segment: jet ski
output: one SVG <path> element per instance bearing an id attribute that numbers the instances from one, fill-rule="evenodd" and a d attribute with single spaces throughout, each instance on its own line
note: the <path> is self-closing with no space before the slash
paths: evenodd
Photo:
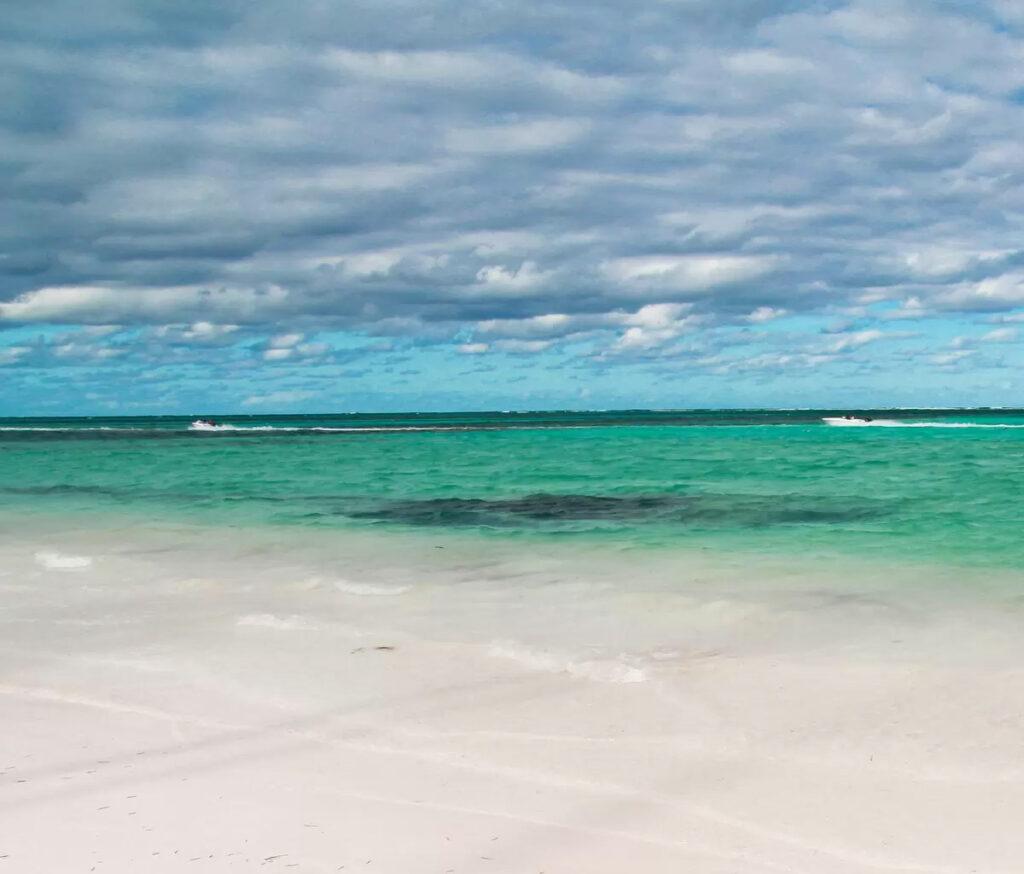
<path id="1" fill-rule="evenodd" d="M 209 419 L 201 418 L 192 422 L 190 426 L 190 430 L 215 430 L 221 426 L 213 420 Z"/>

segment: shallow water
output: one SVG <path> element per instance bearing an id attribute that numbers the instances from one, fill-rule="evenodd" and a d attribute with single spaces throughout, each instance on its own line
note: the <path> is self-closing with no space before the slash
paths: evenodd
<path id="1" fill-rule="evenodd" d="M 175 523 L 289 530 L 412 532 L 531 541 L 555 538 L 640 548 L 743 551 L 1014 568 L 1024 567 L 1019 496 L 1024 493 L 1024 412 L 1003 411 L 868 411 L 879 427 L 830 427 L 821 421 L 830 411 L 773 411 L 379 415 L 231 418 L 217 431 L 196 431 L 182 418 L 0 420 L 0 523 L 42 527 Z"/>

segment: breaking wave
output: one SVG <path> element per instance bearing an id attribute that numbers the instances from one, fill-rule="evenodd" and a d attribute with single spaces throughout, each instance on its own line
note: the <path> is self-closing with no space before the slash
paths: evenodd
<path id="1" fill-rule="evenodd" d="M 470 430 L 465 426 L 359 426 L 345 427 L 323 426 L 288 426 L 213 424 L 192 423 L 189 427 L 188 431 L 204 433 L 245 432 L 319 433 L 397 432 L 408 431 L 455 431 Z"/>

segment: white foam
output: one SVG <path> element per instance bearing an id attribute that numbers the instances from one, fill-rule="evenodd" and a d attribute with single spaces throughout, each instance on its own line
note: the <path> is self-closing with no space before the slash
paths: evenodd
<path id="1" fill-rule="evenodd" d="M 37 564 L 47 569 L 58 570 L 79 570 L 90 566 L 93 561 L 91 557 L 70 555 L 54 552 L 45 551 L 35 553 L 34 557 Z"/>
<path id="2" fill-rule="evenodd" d="M 240 627 L 252 627 L 267 628 L 284 631 L 308 630 L 316 627 L 314 623 L 298 615 L 279 617 L 272 614 L 250 614 L 239 618 L 235 624 Z"/>
<path id="3" fill-rule="evenodd" d="M 835 427 L 876 427 L 899 428 L 962 428 L 1001 429 L 1017 429 L 1024 428 L 1024 424 L 1000 423 L 937 422 L 912 422 L 882 419 L 878 420 L 861 420 L 857 419 L 849 420 L 832 417 L 827 417 L 822 420 L 828 425 Z"/>
<path id="4" fill-rule="evenodd" d="M 339 580 L 334 582 L 335 587 L 338 591 L 348 594 L 362 596 L 397 596 L 410 591 L 411 586 L 394 585 L 390 586 L 351 582 L 344 580 Z"/>
<path id="5" fill-rule="evenodd" d="M 334 426 L 285 426 L 255 425 L 249 426 L 225 424 L 209 424 L 198 422 L 192 422 L 189 427 L 189 431 L 204 432 L 274 432 L 307 433 L 311 432 L 342 433 L 409 431 L 456 431 L 473 430 L 466 426 L 357 426 L 350 427 Z"/>
<path id="6" fill-rule="evenodd" d="M 68 427 L 28 426 L 0 426 L 0 431 L 11 432 L 80 432 L 112 431 L 116 430 L 123 431 L 137 431 L 146 429 L 130 428 L 116 428 L 108 426 Z"/>
<path id="7" fill-rule="evenodd" d="M 645 682 L 646 676 L 644 671 L 619 659 L 590 659 L 578 660 L 550 651 L 537 650 L 506 642 L 494 642 L 487 652 L 491 657 L 509 659 L 531 670 L 559 674 L 564 673 L 577 678 L 600 682 L 620 684 Z"/>

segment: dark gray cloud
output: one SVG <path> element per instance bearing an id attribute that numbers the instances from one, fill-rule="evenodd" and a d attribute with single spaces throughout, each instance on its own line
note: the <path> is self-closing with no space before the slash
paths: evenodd
<path id="1" fill-rule="evenodd" d="M 0 323 L 151 326 L 161 351 L 239 344 L 266 362 L 328 359 L 315 330 L 346 329 L 456 345 L 467 354 L 496 350 L 527 353 L 602 334 L 604 356 L 665 354 L 698 327 L 761 324 L 783 314 L 857 314 L 882 303 L 907 320 L 939 312 L 1007 312 L 1024 306 L 1023 187 L 1024 20 L 1013 4 L 837 2 L 482 2 L 215 3 L 99 1 L 11 6 L 0 21 L 0 187 Z M 275 347 L 275 337 L 302 334 L 303 340 Z M 826 345 L 799 354 L 838 355 Z"/>

